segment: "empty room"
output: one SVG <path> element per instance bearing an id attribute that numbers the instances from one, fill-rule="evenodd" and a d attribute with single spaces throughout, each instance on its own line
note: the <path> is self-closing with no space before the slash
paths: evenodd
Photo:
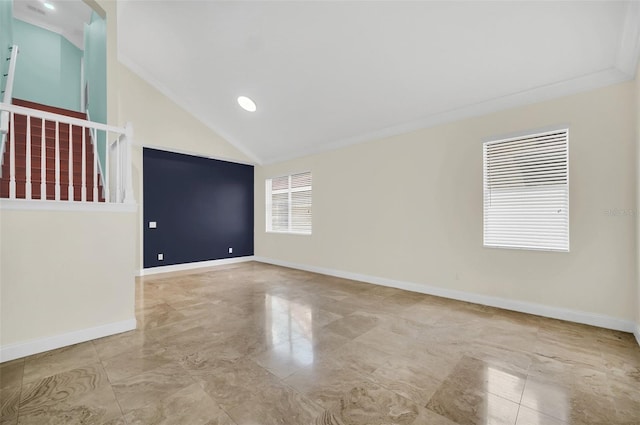
<path id="1" fill-rule="evenodd" d="M 640 1 L 414 1 L 0 0 L 0 425 L 80 424 L 130 425 L 640 425 Z"/>

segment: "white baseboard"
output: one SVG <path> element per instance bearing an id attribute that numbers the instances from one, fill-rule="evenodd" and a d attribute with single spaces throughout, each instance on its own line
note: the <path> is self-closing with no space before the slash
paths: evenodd
<path id="1" fill-rule="evenodd" d="M 216 266 L 252 261 L 254 260 L 254 256 L 246 256 L 242 257 L 239 257 L 224 259 L 204 261 L 180 264 L 164 266 L 160 266 L 149 268 L 145 268 L 138 271 L 137 276 L 144 276 L 162 273 L 181 271 Z"/>
<path id="2" fill-rule="evenodd" d="M 127 320 L 75 331 L 63 334 L 22 342 L 12 344 L 4 346 L 0 346 L 0 363 L 67 346 L 132 330 L 136 329 L 137 323 L 135 318 Z"/>
<path id="3" fill-rule="evenodd" d="M 640 345 L 640 324 L 639 322 L 636 326 L 634 333 L 635 338 L 639 345 Z"/>
<path id="4" fill-rule="evenodd" d="M 253 260 L 260 262 L 312 272 L 353 280 L 364 282 L 447 298 L 479 304 L 525 313 L 616 330 L 632 333 L 636 332 L 636 336 L 640 344 L 640 331 L 634 322 L 600 314 L 562 308 L 527 302 L 484 295 L 418 283 L 402 281 L 361 274 L 326 268 L 295 263 L 257 256 Z"/>

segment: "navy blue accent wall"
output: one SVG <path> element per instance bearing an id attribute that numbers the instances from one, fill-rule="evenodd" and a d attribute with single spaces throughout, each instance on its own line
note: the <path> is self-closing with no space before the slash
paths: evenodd
<path id="1" fill-rule="evenodd" d="M 143 148 L 144 218 L 144 268 L 254 255 L 254 166 L 173 153 L 154 149 Z M 149 221 L 157 222 L 157 229 L 149 228 Z M 158 253 L 164 254 L 164 260 L 158 260 Z M 233 248 L 233 254 L 228 253 L 229 248 Z"/>

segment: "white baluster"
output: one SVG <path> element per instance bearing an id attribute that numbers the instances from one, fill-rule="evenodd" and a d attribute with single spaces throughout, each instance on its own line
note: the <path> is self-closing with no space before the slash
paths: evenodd
<path id="1" fill-rule="evenodd" d="M 41 194 L 40 199 L 42 200 L 46 200 L 46 137 L 45 130 L 46 122 L 43 118 L 41 121 L 42 128 L 41 129 L 41 177 L 40 190 Z"/>
<path id="2" fill-rule="evenodd" d="M 120 141 L 119 135 L 115 142 L 116 144 L 116 202 L 119 203 L 121 202 L 121 175 L 120 171 L 121 167 Z"/>
<path id="3" fill-rule="evenodd" d="M 10 156 L 9 160 L 10 170 L 9 193 L 9 199 L 16 199 L 16 192 L 15 169 L 15 120 L 14 113 L 11 111 L 10 116 L 11 131 L 10 140 Z"/>
<path id="4" fill-rule="evenodd" d="M 32 199 L 32 191 L 31 176 L 32 172 L 31 167 L 31 116 L 27 114 L 26 119 L 26 126 L 27 124 L 26 133 L 26 137 L 25 141 L 26 149 L 25 168 L 26 166 L 25 175 L 26 179 L 25 184 L 25 198 L 29 200 Z"/>
<path id="5" fill-rule="evenodd" d="M 60 176 L 60 154 L 59 131 L 59 122 L 55 120 L 55 200 L 60 200 L 61 195 Z"/>
<path id="6" fill-rule="evenodd" d="M 82 165 L 82 179 L 81 198 L 82 202 L 86 202 L 86 128 L 82 127 Z"/>
<path id="7" fill-rule="evenodd" d="M 105 131 L 105 167 L 103 170 L 104 175 L 103 182 L 104 186 L 103 188 L 105 195 L 105 202 L 110 202 L 110 159 L 110 152 L 111 150 L 109 144 L 109 136 L 108 131 Z"/>
<path id="8" fill-rule="evenodd" d="M 69 155 L 68 174 L 69 178 L 68 191 L 68 201 L 74 201 L 74 197 L 73 174 L 73 129 L 71 124 L 69 124 Z"/>

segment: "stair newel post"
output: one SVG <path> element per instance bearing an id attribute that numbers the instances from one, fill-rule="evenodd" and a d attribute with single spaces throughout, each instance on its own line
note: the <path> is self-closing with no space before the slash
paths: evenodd
<path id="1" fill-rule="evenodd" d="M 69 153 L 68 174 L 69 178 L 68 191 L 68 201 L 75 201 L 74 196 L 73 173 L 73 129 L 71 124 L 69 124 Z"/>
<path id="2" fill-rule="evenodd" d="M 16 158 L 15 153 L 15 115 L 12 111 L 10 114 L 10 125 L 11 129 L 10 138 L 10 155 L 9 162 L 10 170 L 9 193 L 9 199 L 16 199 L 16 191 L 15 168 L 15 162 Z"/>
<path id="3" fill-rule="evenodd" d="M 133 127 L 131 123 L 127 122 L 125 126 L 125 164 L 124 162 L 125 171 L 124 175 L 125 179 L 125 190 L 123 203 L 130 204 L 136 203 L 135 202 L 133 191 L 132 172 L 132 153 L 133 131 Z"/>
<path id="4" fill-rule="evenodd" d="M 45 119 L 41 119 L 41 171 L 40 194 L 40 200 L 47 200 L 46 191 L 46 136 L 45 131 L 46 123 Z"/>
<path id="5" fill-rule="evenodd" d="M 82 163 L 81 161 L 82 167 L 82 177 L 81 198 L 82 202 L 86 202 L 87 195 L 86 190 L 86 128 L 81 126 L 82 134 Z"/>
<path id="6" fill-rule="evenodd" d="M 108 131 L 105 131 L 105 167 L 103 171 L 104 175 L 103 184 L 104 182 L 104 188 L 103 188 L 105 196 L 105 202 L 111 202 L 110 195 L 111 174 L 110 163 L 111 151 Z"/>
<path id="7" fill-rule="evenodd" d="M 27 114 L 26 119 L 26 132 L 25 147 L 26 151 L 25 166 L 25 199 L 31 200 L 32 196 L 32 192 L 31 175 L 32 174 L 31 165 L 31 116 Z"/>

